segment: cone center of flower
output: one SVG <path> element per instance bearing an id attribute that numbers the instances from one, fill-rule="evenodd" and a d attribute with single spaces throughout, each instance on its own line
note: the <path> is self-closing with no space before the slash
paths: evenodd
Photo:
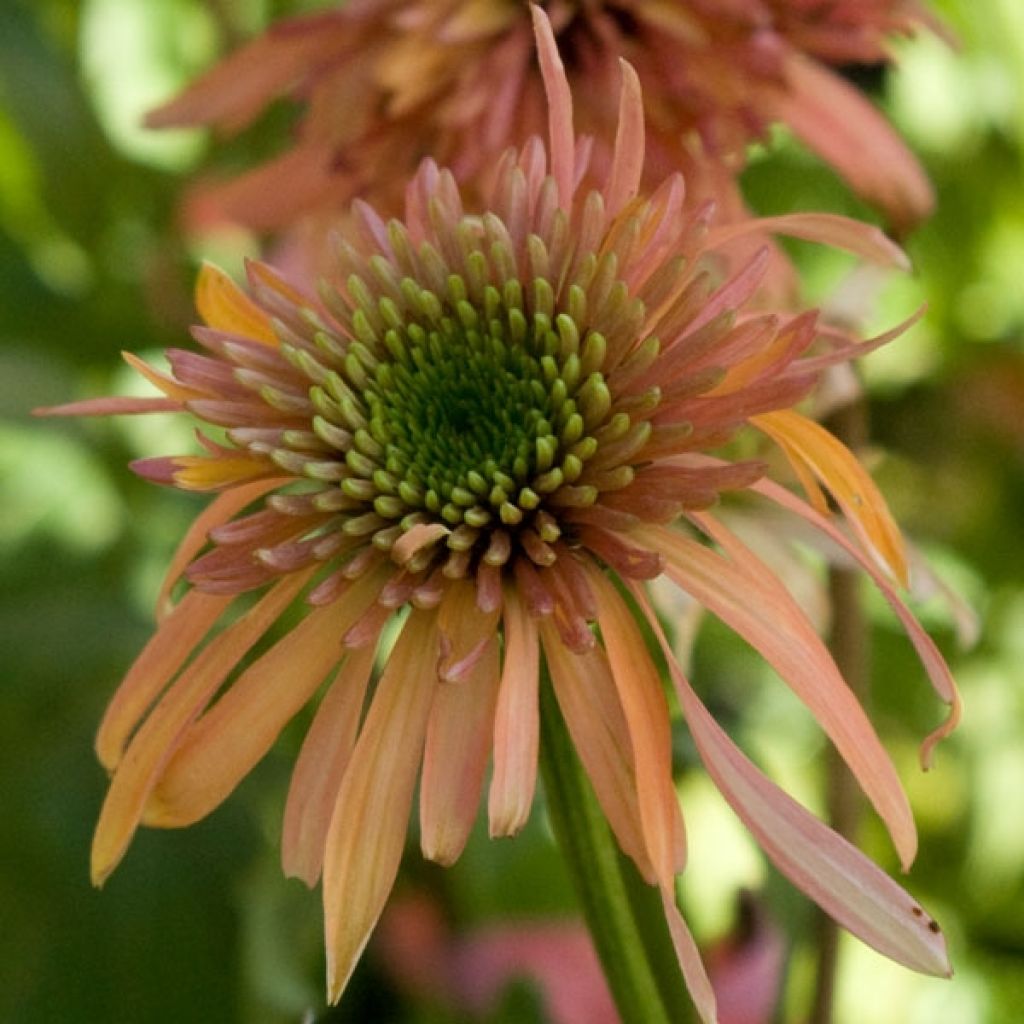
<path id="1" fill-rule="evenodd" d="M 576 404 L 581 392 L 607 391 L 599 373 L 581 382 L 579 357 L 562 337 L 575 334 L 575 326 L 565 318 L 560 331 L 543 313 L 527 318 L 520 301 L 507 302 L 493 288 L 483 310 L 462 299 L 464 286 L 453 280 L 443 300 L 422 291 L 413 303 L 425 316 L 393 318 L 376 347 L 382 358 L 368 359 L 359 391 L 367 422 L 366 427 L 380 472 L 372 477 L 383 489 L 397 496 L 404 506 L 425 509 L 449 523 L 481 527 L 497 519 L 507 526 L 515 525 L 549 493 L 578 476 L 597 444 L 585 438 L 586 423 Z M 347 460 L 358 470 L 364 462 L 358 454 Z M 383 502 L 384 507 L 400 511 L 398 502 Z"/>

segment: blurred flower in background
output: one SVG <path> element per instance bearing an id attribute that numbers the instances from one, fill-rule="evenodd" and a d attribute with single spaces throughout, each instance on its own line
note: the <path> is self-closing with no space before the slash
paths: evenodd
<path id="1" fill-rule="evenodd" d="M 207 182 L 193 188 L 190 208 L 195 224 L 226 219 L 260 230 L 294 230 L 303 214 L 337 215 L 356 196 L 373 196 L 386 214 L 396 211 L 408 175 L 428 155 L 478 190 L 507 144 L 541 132 L 545 117 L 542 82 L 533 55 L 528 4 L 498 0 L 358 0 L 279 23 L 229 56 L 184 93 L 148 116 L 151 127 L 208 124 L 229 135 L 245 127 L 282 96 L 298 100 L 304 111 L 287 150 L 225 182 Z M 578 128 L 594 138 L 593 170 L 604 175 L 611 157 L 606 127 L 616 115 L 619 58 L 630 60 L 641 78 L 649 136 L 645 184 L 650 186 L 681 169 L 694 196 L 715 198 L 730 219 L 745 213 L 735 182 L 750 142 L 764 138 L 770 126 L 780 121 L 832 166 L 897 229 L 904 231 L 930 212 L 931 188 L 911 152 L 869 101 L 832 69 L 837 66 L 876 65 L 889 59 L 888 38 L 931 22 L 922 5 L 904 0 L 836 4 L 775 0 L 723 4 L 696 0 L 554 0 L 543 5 L 551 19 L 577 100 Z"/>

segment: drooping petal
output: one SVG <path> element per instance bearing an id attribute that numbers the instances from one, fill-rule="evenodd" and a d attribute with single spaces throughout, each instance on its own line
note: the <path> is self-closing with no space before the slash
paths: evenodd
<path id="1" fill-rule="evenodd" d="M 650 658 L 643 639 L 628 607 L 602 572 L 594 568 L 587 573 L 597 605 L 598 622 L 611 671 L 629 731 L 634 760 L 639 809 L 646 847 L 661 886 L 671 889 L 675 872 L 683 866 L 676 863 L 676 853 L 681 844 L 681 822 L 672 774 L 671 739 L 668 710 L 658 673 Z"/>
<path id="2" fill-rule="evenodd" d="M 745 757 L 711 716 L 675 662 L 665 636 L 645 599 L 637 595 L 663 648 L 683 710 L 700 755 L 712 779 L 778 869 L 844 927 L 889 958 L 922 973 L 947 977 L 952 974 L 940 928 L 914 899 L 850 843 L 821 822 L 768 779 Z"/>
<path id="3" fill-rule="evenodd" d="M 419 797 L 421 846 L 424 857 L 446 866 L 455 863 L 465 846 L 479 807 L 493 731 L 500 669 L 499 648 L 497 634 L 493 630 L 484 650 L 466 677 L 455 681 L 441 681 L 435 692 L 427 730 Z"/>
<path id="4" fill-rule="evenodd" d="M 731 561 L 703 545 L 675 531 L 659 527 L 641 527 L 633 535 L 661 551 L 666 559 L 666 573 L 673 581 L 741 635 L 760 652 L 811 711 L 836 746 L 890 832 L 905 870 L 913 860 L 917 843 L 912 814 L 897 773 L 868 718 L 843 679 L 818 634 L 783 584 L 733 535 L 709 517 L 696 517 L 726 549 Z"/>
<path id="5" fill-rule="evenodd" d="M 751 423 L 775 441 L 794 465 L 800 464 L 811 471 L 833 495 L 859 538 L 870 550 L 874 550 L 904 588 L 908 585 L 908 568 L 902 536 L 881 493 L 855 456 L 838 439 L 822 426 L 792 410 L 780 410 L 751 417 Z"/>
<path id="6" fill-rule="evenodd" d="M 376 656 L 376 645 L 369 644 L 347 654 L 320 705 L 305 738 L 292 774 L 286 805 L 282 833 L 282 866 L 286 876 L 300 878 L 310 887 L 315 885 L 320 875 L 328 830 L 339 787 L 353 750 L 365 696 Z"/>
<path id="7" fill-rule="evenodd" d="M 343 600 L 309 611 L 301 621 L 238 677 L 222 697 L 188 729 L 167 763 L 145 809 L 144 823 L 156 827 L 183 827 L 203 818 L 220 804 L 273 745 L 284 726 L 310 698 L 345 652 L 341 642 L 346 632 L 374 600 L 383 582 L 383 574 L 370 572 L 355 582 Z"/>
<path id="8" fill-rule="evenodd" d="M 493 751 L 493 771 L 488 800 L 490 837 L 515 835 L 525 824 L 531 809 L 536 781 L 539 738 L 538 682 L 539 678 L 539 638 L 536 628 L 515 587 L 508 586 L 504 594 L 504 629 L 505 653 L 495 717 Z"/>
<path id="9" fill-rule="evenodd" d="M 188 592 L 177 607 L 161 624 L 134 662 L 108 705 L 97 734 L 95 748 L 99 760 L 108 772 L 113 772 L 120 761 L 129 737 L 149 708 L 227 608 L 234 596 L 208 595 L 194 589 Z"/>
<path id="10" fill-rule="evenodd" d="M 803 141 L 843 175 L 855 190 L 870 202 L 882 208 L 892 223 L 900 230 L 905 230 L 926 217 L 934 205 L 933 191 L 921 166 L 893 128 L 860 91 L 817 63 L 794 51 L 786 56 L 785 74 L 790 87 L 780 92 L 776 112 Z"/>
<path id="11" fill-rule="evenodd" d="M 779 234 L 842 249 L 875 263 L 903 270 L 910 270 L 909 260 L 903 250 L 877 227 L 845 216 L 823 213 L 794 213 L 761 218 L 752 218 L 717 228 L 709 235 L 709 245 L 716 247 L 749 235 Z"/>
<path id="12" fill-rule="evenodd" d="M 196 307 L 203 320 L 209 327 L 275 346 L 278 342 L 268 315 L 224 272 L 209 262 L 203 262 L 196 284 L 195 293 Z"/>
<path id="13" fill-rule="evenodd" d="M 554 625 L 546 618 L 538 624 L 544 652 L 558 704 L 571 737 L 606 817 L 623 851 L 632 858 L 643 878 L 652 883 L 656 876 L 647 851 L 640 816 L 633 754 L 628 729 L 605 652 L 598 646 L 583 654 L 575 654 L 565 647 Z"/>
<path id="14" fill-rule="evenodd" d="M 675 901 L 673 889 L 663 886 L 660 890 L 664 912 L 673 945 L 686 985 L 703 1024 L 717 1024 L 717 1005 L 715 995 L 703 961 L 689 928 Z"/>
<path id="15" fill-rule="evenodd" d="M 101 885 L 123 856 L 140 821 L 145 804 L 165 765 L 184 733 L 239 661 L 301 591 L 311 575 L 312 570 L 281 579 L 250 611 L 210 642 L 184 671 L 156 706 L 132 739 L 114 775 L 100 814 L 92 846 L 91 871 L 94 884 Z"/>
<path id="16" fill-rule="evenodd" d="M 413 609 L 391 654 L 341 784 L 328 833 L 323 872 L 323 892 L 328 973 L 328 999 L 332 1004 L 340 998 L 392 888 L 401 857 L 430 710 L 437 684 L 438 637 L 435 613 Z"/>
<path id="17" fill-rule="evenodd" d="M 851 556 L 870 576 L 896 614 L 911 640 L 936 692 L 951 707 L 947 720 L 930 734 L 922 744 L 921 762 L 925 771 L 930 767 L 935 745 L 957 728 L 961 714 L 961 701 L 957 687 L 948 666 L 931 637 L 925 631 L 890 582 L 873 561 L 869 558 L 824 516 L 790 492 L 772 481 L 762 480 L 751 486 L 754 490 L 809 522 L 825 534 Z"/>

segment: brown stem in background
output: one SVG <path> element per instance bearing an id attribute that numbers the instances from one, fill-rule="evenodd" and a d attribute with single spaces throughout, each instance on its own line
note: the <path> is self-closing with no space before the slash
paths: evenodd
<path id="1" fill-rule="evenodd" d="M 860 702 L 865 705 L 868 694 L 870 656 L 868 627 L 860 597 L 860 574 L 850 569 L 832 568 L 829 574 L 829 587 L 832 616 L 832 623 L 829 645 L 839 669 Z M 815 937 L 818 954 L 815 989 L 809 1024 L 832 1024 L 838 961 L 839 927 L 830 917 L 819 910 L 816 917 Z M 858 831 L 863 803 L 854 780 L 835 748 L 828 747 L 826 803 L 830 824 L 840 834 L 852 840 Z M 834 434 L 855 452 L 865 444 L 868 433 L 867 404 L 861 399 L 840 409 L 831 416 L 828 425 Z"/>

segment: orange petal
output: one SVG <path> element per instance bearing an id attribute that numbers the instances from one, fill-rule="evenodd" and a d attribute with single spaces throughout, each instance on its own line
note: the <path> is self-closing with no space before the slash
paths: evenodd
<path id="1" fill-rule="evenodd" d="M 121 353 L 123 360 L 127 363 L 155 387 L 165 395 L 176 402 L 183 402 L 193 399 L 209 397 L 206 393 L 183 385 L 169 375 L 156 370 L 131 352 L 124 351 Z"/>
<path id="2" fill-rule="evenodd" d="M 494 763 L 489 795 L 489 826 L 491 838 L 514 835 L 524 826 L 530 814 L 536 782 L 539 733 L 538 683 L 539 677 L 539 639 L 536 627 L 514 587 L 505 587 L 504 602 L 504 628 L 505 650 L 494 728 Z"/>
<path id="3" fill-rule="evenodd" d="M 225 273 L 211 263 L 204 261 L 197 279 L 195 290 L 195 301 L 198 312 L 205 323 L 212 328 L 275 346 L 279 344 L 273 330 L 269 316 Z"/>
<path id="4" fill-rule="evenodd" d="M 655 874 L 647 850 L 640 818 L 633 754 L 628 729 L 605 652 L 599 646 L 579 656 L 564 646 L 555 626 L 546 618 L 538 623 L 547 666 L 550 672 L 556 698 L 568 730 L 604 813 L 623 851 L 632 858 L 644 880 L 654 882 Z"/>
<path id="5" fill-rule="evenodd" d="M 179 677 L 156 706 L 131 741 L 115 773 L 101 811 L 92 846 L 91 871 L 94 884 L 101 885 L 123 856 L 140 821 L 144 806 L 166 763 L 186 730 L 240 660 L 299 593 L 311 575 L 312 570 L 280 580 L 249 612 L 209 643 Z"/>
<path id="6" fill-rule="evenodd" d="M 762 480 L 752 485 L 753 489 L 803 518 L 819 529 L 844 550 L 869 574 L 900 620 L 913 644 L 935 690 L 942 700 L 950 705 L 950 713 L 946 721 L 928 736 L 922 746 L 921 755 L 922 766 L 927 770 L 930 766 L 935 745 L 955 730 L 961 715 L 961 700 L 954 680 L 948 666 L 934 642 L 924 630 L 886 577 L 870 559 L 825 517 L 784 488 L 770 481 Z"/>
<path id="7" fill-rule="evenodd" d="M 665 653 L 683 710 L 701 758 L 715 783 L 778 869 L 838 922 L 881 953 L 921 973 L 948 977 L 951 973 L 944 941 L 938 926 L 907 893 L 858 850 L 798 804 L 759 771 L 734 744 L 714 720 L 679 669 L 653 612 L 644 602 L 645 613 Z"/>
<path id="8" fill-rule="evenodd" d="M 238 677 L 220 699 L 189 728 L 168 761 L 146 807 L 145 824 L 156 827 L 181 827 L 199 820 L 219 806 L 275 742 L 281 730 L 313 694 L 343 655 L 342 637 L 377 597 L 387 570 L 362 575 L 340 601 L 306 612 L 305 617 Z"/>
<path id="9" fill-rule="evenodd" d="M 157 618 L 161 620 L 172 611 L 171 593 L 186 567 L 207 543 L 210 530 L 222 525 L 245 507 L 269 491 L 285 483 L 286 479 L 279 478 L 240 485 L 219 494 L 194 520 L 177 548 L 165 574 L 156 602 Z"/>
<path id="10" fill-rule="evenodd" d="M 209 595 L 193 589 L 188 592 L 177 607 L 161 624 L 134 662 L 108 705 L 97 734 L 96 749 L 98 759 L 108 772 L 113 772 L 120 761 L 129 737 L 148 709 L 230 604 L 233 596 Z"/>
<path id="11" fill-rule="evenodd" d="M 323 873 L 323 892 L 328 970 L 328 1002 L 338 1001 L 379 917 L 395 879 L 400 862 L 429 715 L 437 682 L 438 637 L 435 613 L 413 609 L 387 663 L 339 791 L 328 834 Z"/>
<path id="12" fill-rule="evenodd" d="M 732 562 L 705 546 L 669 529 L 646 526 L 635 531 L 636 536 L 665 555 L 667 575 L 756 648 L 807 706 L 834 743 L 889 830 L 905 870 L 913 860 L 916 850 L 916 833 L 910 808 L 894 767 L 864 711 L 854 697 L 808 619 L 781 582 L 743 544 L 710 517 L 695 517 L 729 553 Z"/>
<path id="13" fill-rule="evenodd" d="M 770 437 L 780 446 L 792 464 L 810 470 L 833 495 L 860 539 L 869 549 L 875 551 L 902 585 L 908 586 L 908 567 L 903 539 L 882 495 L 854 454 L 825 428 L 792 410 L 782 410 L 751 417 L 751 423 Z"/>
<path id="14" fill-rule="evenodd" d="M 319 707 L 304 741 L 292 775 L 285 810 L 282 837 L 282 864 L 285 876 L 301 878 L 310 888 L 317 883 L 321 871 L 327 834 L 339 787 L 354 747 L 365 696 L 376 656 L 376 645 L 369 644 L 347 654 Z"/>
<path id="15" fill-rule="evenodd" d="M 480 802 L 493 730 L 500 668 L 498 638 L 492 631 L 484 652 L 466 678 L 456 682 L 443 682 L 436 688 L 427 731 L 420 790 L 420 817 L 421 847 L 424 857 L 443 865 L 453 864 L 462 852 L 473 825 Z"/>
<path id="16" fill-rule="evenodd" d="M 421 550 L 451 533 L 451 529 L 440 523 L 430 523 L 426 524 L 416 524 L 400 536 L 393 546 L 391 552 L 392 559 L 399 565 L 404 566 Z"/>
<path id="17" fill-rule="evenodd" d="M 671 889 L 676 868 L 677 828 L 681 821 L 672 775 L 671 738 L 668 711 L 659 675 L 649 656 L 645 643 L 630 610 L 602 571 L 588 566 L 587 574 L 597 605 L 598 621 L 612 674 L 632 742 L 640 816 L 647 850 L 661 885 Z"/>

